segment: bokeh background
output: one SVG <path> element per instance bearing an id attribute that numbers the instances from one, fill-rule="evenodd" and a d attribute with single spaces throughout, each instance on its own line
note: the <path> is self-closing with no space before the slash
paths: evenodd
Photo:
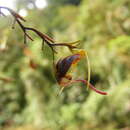
<path id="1" fill-rule="evenodd" d="M 7 17 L 0 17 L 0 77 L 9 77 L 15 80 L 11 82 L 6 82 L 2 80 L 0 82 L 0 129 L 3 130 L 105 130 L 130 130 L 130 35 L 130 0 L 45 0 L 0 0 L 0 5 L 4 5 L 9 7 L 20 13 L 27 21 L 23 25 L 36 28 L 54 38 L 58 42 L 69 42 L 79 40 L 81 40 L 79 47 L 87 51 L 90 59 L 92 72 L 91 77 L 91 83 L 95 85 L 95 87 L 104 91 L 109 92 L 107 96 L 100 95 L 90 90 L 88 92 L 83 84 L 77 84 L 65 89 L 63 93 L 59 96 L 56 95 L 60 89 L 56 82 L 54 75 L 54 70 L 52 64 L 52 54 L 50 49 L 46 45 L 43 51 L 41 48 L 41 39 L 34 34 L 30 33 L 34 40 L 33 42 L 28 40 L 27 48 L 33 52 L 28 54 L 23 51 L 23 34 L 17 23 L 14 30 L 11 29 L 13 19 L 6 11 Z M 87 72 L 86 65 L 84 62 L 78 65 L 76 69 L 77 73 L 73 73 L 75 77 L 87 78 Z M 57 48 L 58 53 L 56 56 L 56 60 L 69 54 L 69 50 L 65 47 Z M 30 57 L 37 65 L 37 69 L 32 69 L 29 65 Z"/>

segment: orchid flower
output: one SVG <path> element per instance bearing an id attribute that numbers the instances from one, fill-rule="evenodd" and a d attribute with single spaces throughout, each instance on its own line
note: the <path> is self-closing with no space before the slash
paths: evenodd
<path id="1" fill-rule="evenodd" d="M 84 57 L 85 57 L 85 52 L 84 50 L 80 50 L 80 51 L 72 55 L 66 57 L 62 59 L 61 59 L 57 62 L 55 67 L 56 71 L 55 73 L 56 79 L 58 83 L 61 87 L 61 89 L 59 93 L 60 95 L 61 93 L 65 87 L 66 87 L 72 84 L 73 83 L 82 82 L 83 84 L 87 84 L 88 87 L 94 91 L 98 93 L 103 95 L 107 95 L 107 93 L 105 92 L 101 92 L 103 91 L 98 90 L 91 84 L 89 80 L 91 79 L 88 77 L 88 81 L 83 79 L 73 79 L 71 75 L 68 74 L 69 69 L 74 66 Z M 88 75 L 89 76 L 90 76 L 90 70 Z"/>

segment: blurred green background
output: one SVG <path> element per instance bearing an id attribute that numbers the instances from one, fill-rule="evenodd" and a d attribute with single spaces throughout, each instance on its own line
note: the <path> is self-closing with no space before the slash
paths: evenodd
<path id="1" fill-rule="evenodd" d="M 69 42 L 79 40 L 81 40 L 79 47 L 84 49 L 88 52 L 92 68 L 91 83 L 95 85 L 99 89 L 108 92 L 107 96 L 100 95 L 90 90 L 88 92 L 85 86 L 78 84 L 65 89 L 63 93 L 59 96 L 56 95 L 60 89 L 55 80 L 53 67 L 52 64 L 52 56 L 50 48 L 46 46 L 42 52 L 41 47 L 41 40 L 35 34 L 30 33 L 34 40 L 33 42 L 28 40 L 27 46 L 33 53 L 32 59 L 39 66 L 35 70 L 29 67 L 29 63 L 30 57 L 25 55 L 22 48 L 23 44 L 23 33 L 16 23 L 16 27 L 13 31 L 11 27 L 13 20 L 12 16 L 4 17 L 0 17 L 0 77 L 11 77 L 15 81 L 7 83 L 1 80 L 0 83 L 0 129 L 3 130 L 77 130 L 130 130 L 130 52 L 130 0 L 46 0 L 46 6 L 41 5 L 44 0 L 35 1 L 37 0 L 12 0 L 15 10 L 25 16 L 27 22 L 23 25 L 36 28 L 54 38 L 58 42 Z M 77 72 L 74 76 L 86 78 L 87 74 L 86 63 L 78 65 Z M 67 56 L 69 52 L 65 46 L 57 48 L 58 53 L 56 56 L 57 59 Z M 5 49 L 7 51 L 1 51 Z"/>

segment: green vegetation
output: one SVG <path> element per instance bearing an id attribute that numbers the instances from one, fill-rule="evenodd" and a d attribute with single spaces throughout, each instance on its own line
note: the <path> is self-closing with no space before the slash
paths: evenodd
<path id="1" fill-rule="evenodd" d="M 61 95 L 56 96 L 60 89 L 56 82 L 54 74 L 52 53 L 49 47 L 45 45 L 44 50 L 41 50 L 42 40 L 34 33 L 30 32 L 30 35 L 33 37 L 34 41 L 28 40 L 27 45 L 28 49 L 32 52 L 31 57 L 30 54 L 23 51 L 23 34 L 17 23 L 13 31 L 11 28 L 12 17 L 0 17 L 0 77 L 11 77 L 11 82 L 0 80 L 0 125 L 1 129 L 17 130 L 98 130 L 109 130 L 130 129 L 130 51 L 130 0 L 52 0 L 48 0 L 48 6 L 43 9 L 39 9 L 34 6 L 32 9 L 28 8 L 29 2 L 17 0 L 17 8 L 23 8 L 27 10 L 28 14 L 25 18 L 28 22 L 25 22 L 24 25 L 35 28 L 54 38 L 58 42 L 67 42 L 81 40 L 79 47 L 85 49 L 88 53 L 91 65 L 92 73 L 90 82 L 100 89 L 108 92 L 107 96 L 100 95 L 90 90 L 87 91 L 86 86 L 79 83 L 65 89 Z M 85 77 L 87 80 L 87 68 L 85 62 L 81 61 L 77 68 L 77 73 L 73 72 L 75 77 Z M 60 58 L 68 56 L 71 52 L 65 47 L 57 47 L 56 61 Z M 31 58 L 37 66 L 37 69 L 32 69 L 29 64 Z"/>

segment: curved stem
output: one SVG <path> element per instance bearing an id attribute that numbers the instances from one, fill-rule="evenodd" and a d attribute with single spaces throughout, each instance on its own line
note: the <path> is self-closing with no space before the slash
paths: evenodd
<path id="1" fill-rule="evenodd" d="M 87 61 L 88 71 L 88 79 L 87 86 L 87 90 L 89 87 L 91 74 L 91 69 L 89 60 L 87 52 L 86 53 L 85 52 Z"/>
<path id="2" fill-rule="evenodd" d="M 104 92 L 95 88 L 91 83 L 86 80 L 78 79 L 74 80 L 71 81 L 71 82 L 64 84 L 65 85 L 62 87 L 66 87 L 72 84 L 73 83 L 81 82 L 86 85 L 87 84 L 89 84 L 89 88 L 96 92 L 97 93 L 103 95 L 107 95 L 107 92 Z"/>
<path id="3" fill-rule="evenodd" d="M 85 83 L 83 84 L 89 83 L 89 88 L 100 94 L 105 95 L 107 95 L 107 92 L 104 92 L 95 88 L 92 84 L 87 81 L 87 80 L 78 79 L 73 81 L 72 82 L 72 83 L 79 82 Z"/>

